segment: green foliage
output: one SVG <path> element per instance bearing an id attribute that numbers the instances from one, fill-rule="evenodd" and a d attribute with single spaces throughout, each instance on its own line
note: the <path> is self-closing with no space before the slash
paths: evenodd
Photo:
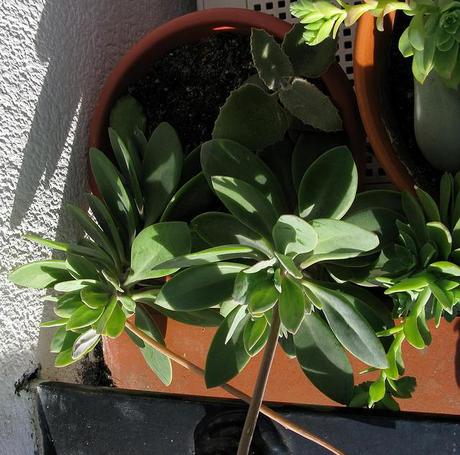
<path id="1" fill-rule="evenodd" d="M 327 396 L 343 404 L 397 408 L 396 398 L 409 398 L 415 386 L 413 379 L 404 377 L 402 347 L 405 340 L 419 349 L 431 343 L 426 319 L 455 316 L 460 292 L 460 178 L 444 177 L 441 183 L 441 201 L 438 208 L 432 197 L 418 189 L 418 198 L 389 191 L 374 191 L 357 194 L 357 169 L 341 134 L 326 135 L 340 128 L 340 117 L 328 97 L 301 77 L 318 77 L 332 62 L 335 46 L 330 40 L 314 50 L 300 46 L 300 26 L 295 27 L 281 45 L 263 31 L 253 30 L 251 46 L 258 75 L 233 92 L 219 113 L 212 138 L 184 160 L 181 144 L 173 127 L 162 122 L 147 141 L 141 111 L 131 97 L 119 101 L 112 116 L 110 134 L 116 165 L 97 149 L 90 152 L 91 165 L 101 197 L 89 195 L 92 216 L 73 206 L 69 210 L 85 231 L 85 238 L 70 244 L 27 236 L 30 240 L 63 252 L 65 259 L 29 263 L 11 272 L 10 279 L 18 285 L 39 288 L 52 288 L 56 319 L 43 325 L 58 328 L 50 345 L 58 366 L 68 365 L 92 350 L 102 337 L 117 337 L 125 330 L 141 351 L 149 367 L 166 385 L 172 381 L 171 361 L 128 330 L 126 320 L 135 314 L 135 326 L 163 345 L 164 339 L 148 308 L 185 324 L 218 328 L 207 355 L 205 376 L 207 387 L 216 387 L 234 378 L 265 345 L 279 320 L 278 340 L 289 357 L 296 359 L 308 379 Z M 328 34 L 342 17 L 325 2 L 316 2 L 315 10 L 309 11 L 308 21 L 320 20 L 320 29 L 308 28 L 316 37 Z M 354 385 L 352 367 L 345 351 L 379 373 L 377 381 Z M 357 286 L 386 286 L 398 324 L 376 295 Z"/>
<path id="2" fill-rule="evenodd" d="M 352 26 L 366 11 L 376 18 L 377 27 L 378 31 L 383 31 L 384 17 L 389 13 L 400 10 L 412 18 L 408 26 L 400 37 L 399 46 L 400 51 L 404 57 L 412 57 L 412 70 L 414 77 L 422 84 L 430 72 L 435 71 L 447 86 L 456 88 L 460 82 L 460 34 L 460 2 L 456 1 L 448 2 L 442 2 L 431 0 L 421 2 L 387 1 L 368 1 L 350 5 L 339 0 L 336 5 L 324 0 L 299 0 L 291 5 L 291 13 L 299 19 L 304 28 L 303 39 L 308 45 L 313 46 L 323 43 L 331 35 L 335 37 L 339 26 L 343 21 L 346 26 Z"/>
<path id="3" fill-rule="evenodd" d="M 340 116 L 330 99 L 315 86 L 300 77 L 310 76 L 319 77 L 335 59 L 331 45 L 325 45 L 317 52 L 305 53 L 300 47 L 297 36 L 298 28 L 294 27 L 282 44 L 277 43 L 269 34 L 262 30 L 253 29 L 251 37 L 251 48 L 254 65 L 258 72 L 257 82 L 252 78 L 231 94 L 222 108 L 216 121 L 213 135 L 214 139 L 222 138 L 229 139 L 242 144 L 252 150 L 260 150 L 282 141 L 288 128 L 296 120 L 303 127 L 308 126 L 324 131 L 337 131 L 341 129 L 341 121 Z"/>
<path id="4" fill-rule="evenodd" d="M 353 392 L 354 381 L 352 368 L 346 355 L 343 348 L 325 321 L 317 314 L 317 313 L 313 313 L 303 318 L 300 328 L 294 336 L 295 352 L 300 365 L 304 373 L 317 388 L 332 399 L 343 404 L 348 404 L 351 400 Z"/>

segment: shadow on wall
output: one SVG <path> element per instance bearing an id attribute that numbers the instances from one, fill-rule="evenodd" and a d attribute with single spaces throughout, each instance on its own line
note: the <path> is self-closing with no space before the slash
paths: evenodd
<path id="1" fill-rule="evenodd" d="M 11 227 L 17 227 L 23 220 L 32 203 L 39 184 L 49 185 L 64 148 L 71 148 L 63 197 L 64 202 L 80 202 L 81 194 L 86 188 L 86 146 L 88 122 L 99 91 L 105 79 L 120 57 L 141 37 L 154 27 L 172 18 L 196 8 L 194 0 L 48 0 L 43 10 L 35 40 L 36 52 L 41 61 L 48 64 L 47 71 L 40 93 L 24 153 L 10 221 Z M 56 238 L 65 237 L 69 223 L 61 208 Z M 68 137 L 72 129 L 75 133 Z"/>

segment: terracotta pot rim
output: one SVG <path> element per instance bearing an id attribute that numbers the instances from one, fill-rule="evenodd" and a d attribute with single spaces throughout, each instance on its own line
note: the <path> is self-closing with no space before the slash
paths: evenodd
<path id="1" fill-rule="evenodd" d="M 394 12 L 386 17 L 384 32 L 379 32 L 376 27 L 375 18 L 367 12 L 359 20 L 355 38 L 353 62 L 356 97 L 363 124 L 372 148 L 379 162 L 396 187 L 402 191 L 414 191 L 414 179 L 399 158 L 393 146 L 390 135 L 387 129 L 382 111 L 381 99 L 379 90 L 383 74 L 384 60 L 384 48 L 392 33 L 395 16 Z"/>

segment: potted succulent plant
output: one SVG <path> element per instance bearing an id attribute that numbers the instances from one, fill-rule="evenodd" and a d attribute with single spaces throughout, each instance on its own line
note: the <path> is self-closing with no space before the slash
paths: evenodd
<path id="1" fill-rule="evenodd" d="M 460 108 L 460 96 L 458 90 L 460 78 L 459 41 L 458 35 L 460 8 L 456 2 L 439 1 L 419 2 L 378 2 L 368 1 L 351 6 L 339 1 L 336 5 L 330 2 L 302 0 L 292 5 L 292 12 L 305 24 L 306 30 L 304 37 L 310 44 L 319 43 L 331 33 L 335 34 L 340 24 L 352 25 L 360 18 L 355 45 L 354 61 L 356 90 L 363 121 L 373 149 L 390 177 L 399 188 L 410 190 L 415 182 L 420 185 L 430 187 L 438 178 L 436 173 L 428 170 L 423 157 L 418 154 L 419 150 L 431 166 L 437 170 L 455 172 L 460 168 L 459 138 L 455 120 Z M 396 52 L 409 59 L 405 63 Z M 412 67 L 413 81 L 407 75 Z M 413 98 L 406 100 L 408 93 L 413 93 Z"/>
<path id="2" fill-rule="evenodd" d="M 9 277 L 16 285 L 54 289 L 50 299 L 59 319 L 43 324 L 58 328 L 51 345 L 59 367 L 80 359 L 104 337 L 117 338 L 125 329 L 163 383 L 171 383 L 171 358 L 201 373 L 199 369 L 165 348 L 161 331 L 148 308 L 190 325 L 219 325 L 209 350 L 204 374 L 207 387 L 221 386 L 242 399 L 250 398 L 226 384 L 263 348 L 264 353 L 239 450 L 247 454 L 259 409 L 288 426 L 277 414 L 261 406 L 270 367 L 278 340 L 288 355 L 296 359 L 309 380 L 324 393 L 342 404 L 397 407 L 394 397 L 409 398 L 415 385 L 414 378 L 404 377 L 401 347 L 404 337 L 418 349 L 428 344 L 424 310 L 430 298 L 437 321 L 444 313 L 453 314 L 457 307 L 455 251 L 451 252 L 448 228 L 437 219 L 451 223 L 454 234 L 458 216 L 456 208 L 448 205 L 456 188 L 453 178 L 444 179 L 440 211 L 426 193 L 420 192 L 420 201 L 430 221 L 427 225 L 421 207 L 407 194 L 401 202 L 399 193 L 378 191 L 357 194 L 358 170 L 349 149 L 325 133 L 341 130 L 341 117 L 329 98 L 317 86 L 298 76 L 295 63 L 303 54 L 297 38 L 280 44 L 264 30 L 252 30 L 251 44 L 257 75 L 229 95 L 216 120 L 212 138 L 199 148 L 200 171 L 177 190 L 185 166 L 179 139 L 171 125 L 162 122 L 146 140 L 143 111 L 132 97 L 122 97 L 111 112 L 109 134 L 116 166 L 97 148 L 90 151 L 91 166 L 99 196 L 89 195 L 89 205 L 96 221 L 77 207 L 69 208 L 88 236 L 73 244 L 28 237 L 64 253 L 65 260 L 39 261 L 19 267 Z M 300 145 L 291 160 L 290 185 L 270 168 L 267 149 L 252 152 L 269 139 L 256 134 L 263 126 L 271 135 L 287 134 L 304 144 L 307 136 L 318 149 L 315 154 Z M 352 368 L 344 349 L 379 373 L 378 379 L 355 386 Z M 362 286 L 382 284 L 396 297 L 395 314 L 403 319 L 396 326 L 388 308 Z M 184 206 L 192 223 L 181 222 Z M 218 205 L 212 213 L 205 210 L 216 201 Z M 453 261 L 440 263 L 439 257 Z"/>

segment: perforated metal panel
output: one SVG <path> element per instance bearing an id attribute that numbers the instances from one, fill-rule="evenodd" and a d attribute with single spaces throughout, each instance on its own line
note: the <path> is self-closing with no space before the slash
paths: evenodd
<path id="1" fill-rule="evenodd" d="M 296 0 L 198 0 L 197 5 L 198 9 L 206 9 L 222 7 L 235 7 L 251 9 L 275 16 L 292 23 L 298 22 L 290 13 L 290 4 Z M 355 26 L 346 28 L 343 24 L 338 31 L 338 43 L 337 60 L 342 67 L 349 78 L 353 81 L 353 46 L 355 30 Z M 368 188 L 373 188 L 392 187 L 388 178 L 369 148 L 366 165 L 365 186 Z"/>

